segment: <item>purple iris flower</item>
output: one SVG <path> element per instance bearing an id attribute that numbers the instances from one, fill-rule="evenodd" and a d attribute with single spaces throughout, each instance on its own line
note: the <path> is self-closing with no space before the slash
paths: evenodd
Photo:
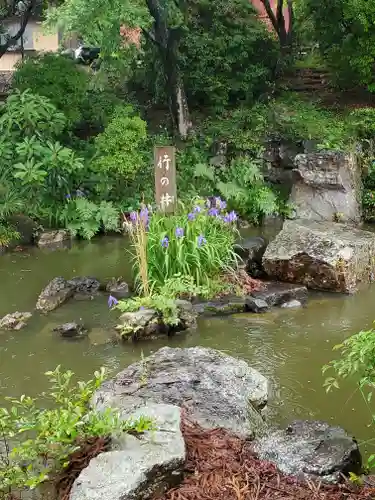
<path id="1" fill-rule="evenodd" d="M 149 224 L 148 223 L 149 216 L 149 212 L 147 208 L 147 206 L 140 211 L 140 218 L 145 225 Z"/>
<path id="2" fill-rule="evenodd" d="M 71 194 L 69 193 L 65 195 L 66 200 L 67 199 L 70 199 L 71 198 Z"/>
<path id="3" fill-rule="evenodd" d="M 228 215 L 228 222 L 235 222 L 237 219 L 237 213 L 236 215 L 235 211 L 231 211 Z"/>
<path id="4" fill-rule="evenodd" d="M 195 220 L 196 217 L 194 213 L 189 213 L 188 216 L 187 215 L 189 221 L 191 221 Z"/>
<path id="5" fill-rule="evenodd" d="M 198 247 L 200 247 L 206 244 L 207 242 L 207 241 L 203 235 L 200 235 L 198 238 L 197 245 L 198 243 Z"/>
<path id="6" fill-rule="evenodd" d="M 227 203 L 223 200 L 220 200 L 219 206 L 221 210 L 223 210 L 227 207 Z"/>
<path id="7" fill-rule="evenodd" d="M 175 234 L 177 238 L 180 238 L 184 236 L 184 229 L 181 227 L 177 227 L 175 231 Z"/>
<path id="8" fill-rule="evenodd" d="M 130 218 L 132 222 L 136 222 L 137 218 L 137 212 L 133 211 L 130 214 Z"/>
<path id="9" fill-rule="evenodd" d="M 168 237 L 163 237 L 165 238 L 162 238 L 161 242 L 161 246 L 164 248 L 168 248 L 169 244 L 169 240 Z"/>
<path id="10" fill-rule="evenodd" d="M 109 295 L 108 302 L 108 307 L 111 308 L 117 305 L 118 304 L 118 300 L 114 297 L 111 295 Z"/>
<path id="11" fill-rule="evenodd" d="M 217 217 L 219 212 L 218 209 L 213 207 L 214 208 L 210 208 L 209 212 L 208 210 L 208 215 L 216 217 L 216 215 Z"/>
<path id="12" fill-rule="evenodd" d="M 194 207 L 193 211 L 196 213 L 200 213 L 202 209 L 201 208 L 201 207 L 197 205 L 197 206 Z"/>

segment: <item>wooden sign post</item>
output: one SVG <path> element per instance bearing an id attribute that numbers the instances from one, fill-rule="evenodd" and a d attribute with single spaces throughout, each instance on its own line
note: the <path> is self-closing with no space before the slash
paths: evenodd
<path id="1" fill-rule="evenodd" d="M 177 200 L 176 173 L 175 156 L 175 148 L 171 146 L 166 146 L 158 147 L 158 146 L 154 148 L 155 183 L 156 199 L 156 203 L 159 209 L 167 213 L 171 213 L 175 211 Z"/>

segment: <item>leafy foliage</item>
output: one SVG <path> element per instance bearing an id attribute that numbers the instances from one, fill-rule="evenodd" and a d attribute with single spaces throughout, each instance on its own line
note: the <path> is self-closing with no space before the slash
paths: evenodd
<path id="1" fill-rule="evenodd" d="M 235 208 L 240 214 L 258 224 L 264 216 L 277 213 L 278 209 L 275 195 L 270 188 L 265 185 L 263 176 L 260 170 L 260 166 L 257 162 L 246 157 L 239 157 L 231 161 L 230 167 L 226 170 L 224 174 L 216 173 L 214 168 L 200 164 L 196 167 L 195 177 L 199 179 L 208 179 L 213 188 L 223 196 L 233 208 Z"/>
<path id="2" fill-rule="evenodd" d="M 46 98 L 33 94 L 28 90 L 22 93 L 18 92 L 8 97 L 5 105 L 0 111 L 0 190 L 3 194 L 0 204 L 0 219 L 25 209 L 30 213 L 37 213 L 45 206 L 50 206 L 52 202 L 63 201 L 66 193 L 70 191 L 79 180 L 84 167 L 82 158 L 77 157 L 74 151 L 64 146 L 56 139 L 61 133 L 65 125 L 65 118 Z"/>
<path id="3" fill-rule="evenodd" d="M 9 245 L 12 241 L 16 241 L 20 238 L 20 234 L 11 226 L 3 224 L 0 223 L 0 248 L 9 246 Z"/>
<path id="4" fill-rule="evenodd" d="M 86 96 L 89 84 L 89 77 L 87 73 L 81 70 L 73 60 L 65 56 L 51 53 L 47 53 L 35 57 L 31 57 L 20 63 L 14 74 L 13 81 L 13 86 L 21 92 L 23 92 L 28 89 L 33 93 L 48 98 L 50 101 L 59 111 L 63 112 L 68 121 L 73 124 L 82 120 L 82 104 Z"/>
<path id="5" fill-rule="evenodd" d="M 334 350 L 340 352 L 340 358 L 331 361 L 328 365 L 323 367 L 323 373 L 329 371 L 333 371 L 335 375 L 327 378 L 324 383 L 327 393 L 333 389 L 339 389 L 339 380 L 351 378 L 356 381 L 369 409 L 372 398 L 375 385 L 375 331 L 372 327 L 370 330 L 360 332 L 348 338 L 341 344 L 335 346 Z M 368 467 L 374 466 L 375 462 L 375 455 L 371 455 L 368 459 Z M 375 414 L 371 414 L 372 425 L 375 425 Z"/>
<path id="6" fill-rule="evenodd" d="M 89 404 L 94 392 L 103 382 L 105 374 L 104 369 L 95 373 L 94 378 L 86 382 L 73 383 L 73 371 L 62 372 L 58 366 L 54 371 L 47 372 L 51 386 L 50 392 L 45 394 L 40 400 L 23 395 L 19 399 L 9 398 L 10 407 L 0 407 L 0 434 L 4 445 L 0 458 L 0 493 L 11 498 L 14 491 L 26 488 L 33 489 L 49 479 L 54 474 L 68 465 L 70 455 L 89 437 L 108 437 L 113 431 L 134 432 L 149 430 L 153 427 L 152 421 L 145 417 L 136 421 L 131 420 L 125 421 L 121 419 L 118 411 L 108 408 L 101 412 L 90 407 Z"/>
<path id="7" fill-rule="evenodd" d="M 147 136 L 146 123 L 137 115 L 131 106 L 125 106 L 117 109 L 114 116 L 104 131 L 104 132 L 98 135 L 95 141 L 97 149 L 97 157 L 94 161 L 93 168 L 102 173 L 108 178 L 112 180 L 112 185 L 121 184 L 128 184 L 135 179 L 136 175 L 145 165 L 147 161 L 147 157 L 145 153 L 144 145 L 147 140 Z"/>
<path id="8" fill-rule="evenodd" d="M 163 320 L 166 325 L 175 326 L 179 324 L 178 309 L 175 300 L 162 294 L 154 294 L 143 297 L 137 297 L 121 301 L 117 304 L 116 308 L 122 312 L 135 312 L 142 308 L 149 309 L 155 309 Z"/>
<path id="9" fill-rule="evenodd" d="M 223 109 L 229 104 L 241 102 L 252 103 L 266 88 L 271 79 L 272 71 L 276 64 L 277 53 L 276 44 L 267 30 L 264 24 L 259 22 L 256 11 L 248 0 L 195 0 L 188 3 L 188 9 L 186 17 L 186 33 L 182 40 L 180 48 L 180 64 L 190 102 L 200 105 L 211 105 Z"/>
<path id="10" fill-rule="evenodd" d="M 330 67 L 336 74 L 341 85 L 345 87 L 361 84 L 367 85 L 371 91 L 375 90 L 373 67 L 373 62 L 375 55 L 375 38 L 373 27 L 375 20 L 375 4 L 373 0 L 303 0 L 304 16 L 311 20 L 312 28 L 311 32 L 315 40 L 319 41 L 319 48 Z"/>
<path id="11" fill-rule="evenodd" d="M 79 236 L 85 239 L 90 239 L 102 229 L 107 232 L 119 230 L 119 211 L 115 208 L 111 202 L 103 201 L 98 204 L 83 197 L 78 197 L 73 199 L 69 199 L 61 215 L 67 229 L 71 232 L 72 236 Z"/>

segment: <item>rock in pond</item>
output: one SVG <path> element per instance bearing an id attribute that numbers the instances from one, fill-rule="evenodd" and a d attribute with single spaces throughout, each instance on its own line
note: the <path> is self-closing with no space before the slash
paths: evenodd
<path id="1" fill-rule="evenodd" d="M 130 295 L 129 285 L 121 278 L 112 278 L 106 285 L 106 291 L 108 292 L 115 297 L 115 298 L 120 299 L 128 298 Z"/>
<path id="2" fill-rule="evenodd" d="M 70 500 L 149 500 L 160 494 L 179 483 L 182 479 L 186 456 L 184 440 L 180 429 L 181 417 L 181 410 L 177 406 L 149 403 L 130 414 L 125 411 L 121 416 L 135 418 L 144 416 L 152 418 L 155 429 L 136 436 L 125 434 L 112 440 L 111 450 L 103 453 L 92 459 L 89 464 L 80 474 L 74 483 L 70 495 Z"/>
<path id="3" fill-rule="evenodd" d="M 69 280 L 68 281 L 69 285 L 73 287 L 74 293 L 74 298 L 79 299 L 90 299 L 97 295 L 98 295 L 101 285 L 97 279 L 93 277 L 89 277 L 83 276 L 85 277 L 75 277 Z"/>
<path id="4" fill-rule="evenodd" d="M 86 330 L 84 326 L 85 325 L 74 322 L 69 322 L 71 323 L 65 323 L 54 328 L 53 331 L 59 333 L 62 337 L 69 338 L 79 338 L 83 337 L 87 335 L 87 328 Z"/>
<path id="5" fill-rule="evenodd" d="M 36 305 L 36 309 L 42 312 L 49 312 L 57 308 L 70 298 L 73 297 L 79 299 L 84 298 L 82 299 L 92 298 L 99 293 L 100 283 L 96 278 L 90 277 L 75 277 L 69 280 L 67 280 L 62 277 L 56 277 L 50 282 L 40 294 Z"/>
<path id="6" fill-rule="evenodd" d="M 297 300 L 292 300 L 290 301 L 285 303 L 281 305 L 281 307 L 286 309 L 299 308 L 302 306 L 301 302 Z"/>
<path id="7" fill-rule="evenodd" d="M 280 282 L 262 282 L 263 286 L 262 290 L 252 292 L 251 296 L 253 299 L 262 300 L 270 307 L 277 307 L 289 302 L 296 300 L 303 304 L 308 300 L 308 292 L 306 287 L 304 286 Z"/>
<path id="8" fill-rule="evenodd" d="M 254 237 L 251 237 L 244 240 L 235 245 L 235 249 L 237 253 L 241 258 L 243 262 L 243 266 L 251 276 L 255 278 L 259 278 L 264 277 L 264 272 L 262 264 L 262 258 L 267 246 L 267 242 L 265 238 L 258 236 Z"/>
<path id="9" fill-rule="evenodd" d="M 64 248 L 70 245 L 71 241 L 71 236 L 68 230 L 55 230 L 51 231 L 44 232 L 40 235 L 37 242 L 37 246 L 40 248 L 46 248 L 53 249 Z"/>
<path id="10" fill-rule="evenodd" d="M 74 286 L 62 277 L 56 277 L 46 286 L 39 296 L 36 305 L 36 309 L 44 313 L 49 312 L 57 308 L 71 297 L 73 296 L 74 292 Z"/>
<path id="11" fill-rule="evenodd" d="M 244 312 L 246 311 L 246 297 L 230 296 L 224 296 L 224 297 L 207 301 L 200 302 L 196 302 L 193 304 L 193 308 L 198 315 L 211 316 L 218 316 L 234 314 Z"/>
<path id="12" fill-rule="evenodd" d="M 303 284 L 310 288 L 337 292 L 352 293 L 356 291 L 358 282 L 370 282 L 374 270 L 375 248 L 375 234 L 367 231 L 360 230 L 348 225 L 330 222 L 320 222 L 304 220 L 285 221 L 282 231 L 268 246 L 263 258 L 263 266 L 270 277 L 284 281 Z"/>
<path id="13" fill-rule="evenodd" d="M 356 441 L 351 437 L 340 427 L 333 427 L 324 422 L 316 421 L 295 421 L 284 430 L 277 430 L 255 442 L 254 450 L 261 459 L 273 462 L 282 473 L 302 478 L 314 478 L 326 482 L 339 482 L 341 474 L 348 476 L 350 471 L 360 475 L 362 462 L 360 452 Z"/>
<path id="14" fill-rule="evenodd" d="M 116 327 L 123 339 L 132 341 L 153 339 L 165 335 L 172 335 L 176 333 L 196 326 L 196 314 L 191 303 L 184 300 L 176 300 L 177 311 L 178 311 L 179 324 L 175 326 L 171 326 L 164 323 L 163 319 L 157 311 L 153 309 L 140 309 L 134 312 L 127 312 L 121 315 L 119 319 L 119 323 Z"/>
<path id="15" fill-rule="evenodd" d="M 249 295 L 246 299 L 246 310 L 250 312 L 258 313 L 262 313 L 266 312 L 270 310 L 270 307 L 266 301 L 260 298 L 255 298 Z"/>
<path id="16" fill-rule="evenodd" d="M 32 317 L 32 313 L 28 312 L 20 312 L 16 311 L 18 312 L 8 314 L 1 319 L 0 320 L 0 329 L 13 330 L 19 330 L 25 326 L 28 320 Z"/>
<path id="17" fill-rule="evenodd" d="M 152 355 L 131 365 L 120 373 L 113 379 L 104 383 L 94 396 L 94 403 L 100 410 L 109 406 L 131 413 L 136 409 L 149 403 L 170 404 L 182 407 L 192 419 L 205 428 L 222 427 L 242 436 L 251 437 L 263 433 L 266 425 L 260 413 L 261 409 L 266 405 L 268 398 L 268 382 L 265 377 L 242 360 L 237 359 L 213 349 L 200 347 L 186 348 L 176 348 L 164 347 Z"/>
<path id="18" fill-rule="evenodd" d="M 338 222 L 348 222 L 353 223 L 360 222 L 361 216 L 360 206 L 361 194 L 361 169 L 353 155 L 332 151 L 296 155 L 294 162 L 295 166 L 293 173 L 294 181 L 289 201 L 295 209 L 297 218 L 331 222 L 337 219 Z"/>

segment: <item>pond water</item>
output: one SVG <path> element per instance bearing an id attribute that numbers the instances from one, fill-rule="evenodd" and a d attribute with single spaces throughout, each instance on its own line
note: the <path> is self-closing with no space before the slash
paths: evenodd
<path id="1" fill-rule="evenodd" d="M 112 374 L 166 344 L 173 346 L 210 346 L 246 360 L 270 379 L 272 386 L 272 395 L 269 407 L 269 420 L 276 425 L 283 425 L 296 418 L 322 419 L 344 427 L 361 441 L 365 453 L 373 448 L 369 409 L 353 384 L 343 385 L 341 389 L 327 395 L 322 386 L 324 380 L 320 368 L 333 357 L 332 347 L 354 332 L 370 327 L 375 317 L 375 284 L 354 296 L 313 294 L 306 308 L 294 310 L 279 309 L 264 315 L 243 314 L 225 318 L 200 319 L 197 331 L 170 339 L 164 339 L 145 344 L 115 344 L 105 342 L 113 333 L 112 329 L 116 322 L 116 315 L 108 310 L 107 298 L 103 296 L 91 301 L 72 301 L 46 316 L 34 315 L 27 327 L 19 332 L 0 332 L 0 405 L 5 396 L 36 395 L 46 389 L 48 383 L 43 373 L 60 365 L 65 369 L 71 369 L 81 378 L 89 378 L 95 369 L 104 366 Z M 122 238 L 103 238 L 90 243 L 75 244 L 71 249 L 51 252 L 29 249 L 0 257 L 0 317 L 8 312 L 33 310 L 40 290 L 54 277 L 60 275 L 66 277 L 90 275 L 102 280 L 115 276 L 130 277 L 129 259 L 125 249 L 126 243 Z M 82 320 L 91 330 L 89 337 L 78 341 L 68 341 L 51 332 L 55 326 L 64 322 Z"/>

